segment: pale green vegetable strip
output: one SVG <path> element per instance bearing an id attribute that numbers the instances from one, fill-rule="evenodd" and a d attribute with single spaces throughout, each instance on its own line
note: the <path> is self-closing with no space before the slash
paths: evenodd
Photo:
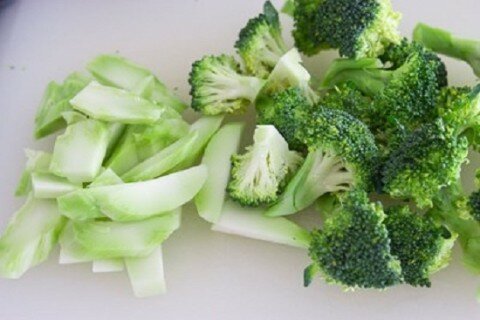
<path id="1" fill-rule="evenodd" d="M 310 235 L 307 231 L 291 221 L 285 218 L 279 217 L 270 218 L 263 215 L 263 209 L 257 208 L 244 208 L 230 200 L 225 202 L 222 214 L 218 222 L 212 226 L 212 230 L 246 237 L 261 240 L 302 248 L 308 248 L 310 240 Z"/>
<path id="2" fill-rule="evenodd" d="M 106 259 L 128 257 L 143 257 L 148 255 L 174 232 L 180 225 L 180 212 L 175 212 L 140 221 L 130 222 L 95 221 L 83 222 L 73 222 L 74 244 L 75 256 L 87 257 L 93 259 Z"/>
<path id="3" fill-rule="evenodd" d="M 34 197 L 40 199 L 54 199 L 65 194 L 69 193 L 82 188 L 82 183 L 73 183 L 62 177 L 47 173 L 37 173 L 33 172 L 31 176 L 32 185 L 33 193 Z"/>
<path id="4" fill-rule="evenodd" d="M 66 123 L 63 118 L 62 113 L 73 109 L 68 101 L 72 98 L 90 82 L 89 78 L 78 73 L 73 73 L 66 78 L 62 85 L 52 82 L 46 88 L 43 98 L 36 115 L 35 122 L 35 137 L 38 139 L 55 132 L 65 127 Z"/>
<path id="5" fill-rule="evenodd" d="M 133 290 L 136 297 L 140 298 L 153 296 L 166 293 L 166 285 L 164 272 L 162 248 L 159 246 L 149 256 L 138 258 L 126 258 L 125 263 Z"/>
<path id="6" fill-rule="evenodd" d="M 204 116 L 191 125 L 191 131 L 195 131 L 198 132 L 198 136 L 187 156 L 184 160 L 173 169 L 170 171 L 173 172 L 178 171 L 190 167 L 198 162 L 201 157 L 206 146 L 211 138 L 214 134 L 220 127 L 224 118 L 223 116 Z"/>
<path id="7" fill-rule="evenodd" d="M 17 211 L 0 239 L 0 276 L 15 279 L 20 277 L 29 269 L 46 260 L 51 252 L 57 244 L 59 234 L 65 223 L 65 218 L 60 215 L 54 200 L 42 200 L 29 197 L 24 205 Z"/>
<path id="8" fill-rule="evenodd" d="M 121 123 L 108 123 L 107 127 L 108 133 L 109 138 L 107 139 L 109 140 L 105 157 L 106 160 L 111 155 L 113 151 L 116 147 L 120 140 L 127 126 Z"/>
<path id="9" fill-rule="evenodd" d="M 198 132 L 191 132 L 191 133 L 162 150 L 156 154 L 135 166 L 124 174 L 122 177 L 123 180 L 129 182 L 149 180 L 161 176 L 176 166 L 184 159 L 194 146 L 194 145 L 198 137 Z"/>
<path id="10" fill-rule="evenodd" d="M 60 236 L 59 243 L 60 241 L 60 247 L 59 264 L 72 264 L 89 262 L 93 260 L 92 258 L 85 256 L 82 248 L 75 239 L 75 236 L 73 226 L 73 222 L 69 221 L 65 226 Z"/>
<path id="11" fill-rule="evenodd" d="M 93 182 L 88 185 L 88 188 L 103 186 L 110 185 L 115 185 L 122 184 L 123 182 L 121 178 L 112 170 L 107 168 L 102 173 L 97 176 Z"/>
<path id="12" fill-rule="evenodd" d="M 199 215 L 204 219 L 212 223 L 217 222 L 220 217 L 225 199 L 226 195 L 226 190 L 229 179 L 231 164 L 231 156 L 238 152 L 242 133 L 244 129 L 244 123 L 229 123 L 222 127 L 212 138 L 207 146 L 202 160 L 202 164 L 206 165 L 209 170 L 209 174 L 204 185 L 195 198 L 195 202 Z"/>
<path id="13" fill-rule="evenodd" d="M 187 105 L 184 103 L 170 91 L 148 70 L 137 65 L 121 57 L 112 55 L 100 55 L 88 64 L 87 68 L 98 81 L 103 84 L 128 90 L 132 90 L 145 78 L 153 76 L 154 82 L 151 92 L 151 100 L 157 103 L 169 106 L 180 112 L 186 109 Z"/>
<path id="14" fill-rule="evenodd" d="M 92 268 L 92 272 L 96 273 L 119 272 L 124 270 L 124 263 L 123 259 L 119 258 L 115 258 L 117 259 L 107 259 L 97 260 L 93 261 Z"/>
<path id="15" fill-rule="evenodd" d="M 68 126 L 64 134 L 56 138 L 52 160 L 50 166 L 50 171 L 56 175 L 64 177 L 73 182 L 90 182 L 97 176 L 101 168 L 102 163 L 105 156 L 109 141 L 109 134 L 107 125 L 101 122 L 93 120 L 85 120 Z"/>
<path id="16" fill-rule="evenodd" d="M 164 214 L 181 206 L 192 199 L 198 192 L 205 182 L 207 175 L 207 168 L 202 165 L 152 180 L 109 186 L 103 186 L 80 190 L 58 198 L 59 206 L 61 213 L 72 219 L 79 220 L 86 220 L 106 216 L 115 221 L 131 221 L 144 219 L 152 216 Z"/>
<path id="17" fill-rule="evenodd" d="M 27 158 L 26 167 L 22 175 L 15 192 L 15 196 L 26 196 L 30 193 L 32 189 L 31 182 L 31 175 L 33 172 L 44 173 L 49 172 L 50 162 L 51 164 L 52 155 L 49 153 L 27 149 L 26 148 L 25 153 Z"/>
<path id="18" fill-rule="evenodd" d="M 128 124 L 150 124 L 160 119 L 166 108 L 160 108 L 149 101 L 133 93 L 120 89 L 101 85 L 97 82 L 92 81 L 91 83 L 70 100 L 70 102 L 74 108 L 98 120 L 113 122 L 118 122 Z"/>
<path id="19" fill-rule="evenodd" d="M 81 113 L 77 111 L 73 110 L 69 110 L 62 113 L 62 116 L 67 124 L 68 125 L 83 121 L 88 119 L 88 117 Z"/>
<path id="20" fill-rule="evenodd" d="M 132 168 L 148 158 L 154 155 L 187 134 L 189 130 L 189 126 L 184 120 L 178 119 L 166 119 L 152 125 L 129 125 L 124 134 L 106 163 L 106 166 L 114 170 L 117 174 L 122 175 Z"/>

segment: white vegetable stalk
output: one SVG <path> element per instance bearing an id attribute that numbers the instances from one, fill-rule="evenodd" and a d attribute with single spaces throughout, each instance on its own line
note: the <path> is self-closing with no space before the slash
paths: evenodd
<path id="1" fill-rule="evenodd" d="M 53 156 L 49 153 L 27 149 L 26 148 L 25 152 L 27 159 L 26 167 L 22 175 L 18 185 L 15 192 L 15 196 L 26 196 L 30 193 L 32 188 L 31 181 L 31 176 L 33 172 L 42 173 L 48 173 L 52 157 Z"/>
<path id="2" fill-rule="evenodd" d="M 73 183 L 69 181 L 65 178 L 59 177 L 52 174 L 44 173 L 32 173 L 31 178 L 33 193 L 34 197 L 40 199 L 54 199 L 61 196 L 82 188 L 82 183 Z"/>

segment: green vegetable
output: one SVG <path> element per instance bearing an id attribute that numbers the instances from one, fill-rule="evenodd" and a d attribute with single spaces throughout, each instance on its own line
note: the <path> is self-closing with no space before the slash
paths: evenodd
<path id="1" fill-rule="evenodd" d="M 368 190 L 372 188 L 374 173 L 378 164 L 378 149 L 375 144 L 374 137 L 364 124 L 352 116 L 342 111 L 323 108 L 319 108 L 314 112 L 307 112 L 299 117 L 298 138 L 311 149 L 305 161 L 286 187 L 278 202 L 268 209 L 266 215 L 271 216 L 280 216 L 293 214 L 310 206 L 321 196 L 327 193 L 334 193 L 349 190 L 355 187 Z"/>
<path id="2" fill-rule="evenodd" d="M 258 125 L 254 134 L 254 141 L 253 145 L 247 148 L 244 154 L 232 156 L 231 180 L 228 185 L 228 192 L 231 198 L 245 206 L 254 206 L 267 205 L 276 201 L 290 174 L 295 171 L 303 159 L 298 153 L 289 150 L 287 143 L 273 125 Z"/>
<path id="3" fill-rule="evenodd" d="M 102 221 L 70 222 L 61 236 L 60 243 L 64 251 L 81 260 L 107 259 L 133 257 L 144 257 L 150 254 L 180 226 L 180 211 L 167 214 L 161 216 L 134 222 L 122 222 Z"/>
<path id="4" fill-rule="evenodd" d="M 240 32 L 238 39 L 235 44 L 237 51 L 244 63 L 248 73 L 261 78 L 267 78 L 269 74 L 275 66 L 278 61 L 286 52 L 286 46 L 281 34 L 281 28 L 278 13 L 270 1 L 266 1 L 263 8 L 263 13 L 256 17 L 249 20 L 246 26 Z"/>
<path id="5" fill-rule="evenodd" d="M 31 176 L 33 172 L 40 173 L 48 173 L 52 157 L 53 156 L 49 153 L 27 149 L 26 148 L 25 152 L 27 159 L 26 167 L 16 188 L 15 195 L 18 196 L 27 196 L 30 192 L 32 188 L 31 183 Z"/>
<path id="6" fill-rule="evenodd" d="M 189 83 L 191 86 L 192 108 L 206 115 L 214 115 L 243 112 L 255 99 L 260 89 L 261 89 L 265 81 L 258 78 L 241 74 L 240 66 L 232 56 L 224 55 L 218 56 L 206 56 L 199 60 L 193 63 L 189 78 Z"/>
<path id="7" fill-rule="evenodd" d="M 50 171 L 59 176 L 64 177 L 74 183 L 81 182 L 90 182 L 97 176 L 99 172 L 106 153 L 109 142 L 109 137 L 108 126 L 104 123 L 94 120 L 84 120 L 68 126 L 64 134 L 57 137 L 52 158 L 50 165 Z"/>
<path id="8" fill-rule="evenodd" d="M 177 97 L 161 82 L 148 70 L 133 63 L 121 57 L 112 55 L 100 55 L 90 62 L 87 66 L 87 70 L 90 71 L 97 81 L 104 85 L 117 87 L 123 89 L 131 91 L 147 78 L 153 78 L 153 84 L 149 95 L 149 99 L 157 104 L 174 108 L 177 112 L 181 112 L 188 106 Z"/>
<path id="9" fill-rule="evenodd" d="M 64 226 L 65 220 L 59 213 L 56 204 L 54 200 L 47 200 L 35 199 L 30 196 L 25 203 L 14 215 L 0 239 L 0 276 L 7 278 L 16 279 L 23 275 L 27 270 L 45 261 L 57 244 L 59 234 Z"/>
<path id="10" fill-rule="evenodd" d="M 81 183 L 73 183 L 69 181 L 65 178 L 59 177 L 52 174 L 44 173 L 32 173 L 31 178 L 32 188 L 34 197 L 40 199 L 49 199 L 56 198 L 63 195 L 74 191 L 83 187 Z"/>
<path id="11" fill-rule="evenodd" d="M 220 125 L 223 118 L 219 117 L 205 117 L 198 120 L 190 127 L 190 131 L 187 135 L 138 164 L 121 176 L 123 180 L 129 182 L 146 180 L 158 177 L 168 172 L 173 172 L 187 168 L 194 164 L 208 142 L 212 135 L 216 132 Z"/>
<path id="12" fill-rule="evenodd" d="M 209 222 L 214 223 L 219 219 L 224 204 L 231 166 L 231 156 L 239 150 L 241 136 L 245 126 L 243 123 L 229 123 L 222 127 L 211 139 L 205 150 L 202 162 L 209 170 L 209 174 L 204 185 L 195 197 L 195 204 L 198 212 L 201 217 Z"/>
<path id="13" fill-rule="evenodd" d="M 451 257 L 451 250 L 457 237 L 443 227 L 435 223 L 432 218 L 428 216 L 424 216 L 411 212 L 408 207 L 394 207 L 386 210 L 387 218 L 386 216 L 385 223 L 390 239 L 391 252 L 400 260 L 404 282 L 414 286 L 431 286 L 430 276 L 439 270 L 447 266 Z"/>
<path id="14" fill-rule="evenodd" d="M 78 73 L 73 73 L 66 78 L 62 84 L 58 84 L 52 81 L 48 84 L 35 118 L 35 127 L 34 131 L 36 140 L 49 135 L 63 128 L 67 125 L 63 118 L 62 113 L 72 110 L 72 108 L 69 101 L 90 82 L 89 78 Z"/>
<path id="15" fill-rule="evenodd" d="M 419 23 L 415 28 L 413 35 L 414 40 L 420 43 L 434 51 L 464 61 L 470 65 L 476 75 L 480 77 L 480 42 L 477 40 L 467 39 L 456 36 L 450 33 L 449 31 L 429 26 L 423 23 Z"/>
<path id="16" fill-rule="evenodd" d="M 295 23 L 293 34 L 296 46 L 299 50 L 308 55 L 313 55 L 324 49 L 332 48 L 338 49 L 341 56 L 356 58 L 369 57 L 376 57 L 384 52 L 385 47 L 392 43 L 399 43 L 401 38 L 397 29 L 401 17 L 400 13 L 394 11 L 389 0 L 365 0 L 361 1 L 341 0 L 295 0 L 293 15 Z"/>
<path id="17" fill-rule="evenodd" d="M 207 168 L 203 165 L 192 168 L 152 180 L 147 181 L 105 186 L 100 186 L 76 191 L 58 198 L 59 209 L 63 215 L 75 220 L 86 220 L 106 216 L 115 221 L 132 221 L 145 219 L 152 216 L 165 214 L 191 200 L 198 192 L 205 182 L 207 175 Z"/>
<path id="18" fill-rule="evenodd" d="M 370 202 L 365 191 L 352 191 L 342 201 L 342 206 L 340 210 L 325 221 L 323 228 L 312 232 L 312 239 L 310 246 L 309 253 L 313 263 L 305 272 L 305 285 L 309 284 L 316 273 L 320 273 L 328 283 L 337 284 L 347 288 L 374 288 L 381 289 L 398 284 L 403 281 L 401 265 L 399 260 L 392 253 L 388 231 L 384 223 L 385 215 L 381 205 Z"/>
<path id="19" fill-rule="evenodd" d="M 163 259 L 162 249 L 159 245 L 152 253 L 145 257 L 126 258 L 125 261 L 126 266 L 130 280 L 135 296 L 139 298 L 148 297 L 160 294 L 164 294 L 166 291 L 166 286 L 164 274 Z"/>
<path id="20" fill-rule="evenodd" d="M 246 237 L 261 240 L 302 248 L 308 248 L 310 240 L 309 232 L 305 230 L 289 220 L 285 218 L 270 218 L 263 215 L 262 209 L 249 209 L 242 207 L 235 203 L 227 200 L 224 205 L 219 221 L 212 226 L 212 230 Z"/>
<path id="21" fill-rule="evenodd" d="M 159 120 L 166 111 L 165 108 L 160 108 L 151 102 L 127 91 L 111 87 L 103 86 L 96 82 L 92 82 L 76 95 L 70 102 L 74 108 L 98 120 L 119 122 L 129 124 L 149 124 Z"/>

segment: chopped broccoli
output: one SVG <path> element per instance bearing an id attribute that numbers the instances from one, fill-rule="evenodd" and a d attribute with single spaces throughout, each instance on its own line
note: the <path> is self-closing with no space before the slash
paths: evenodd
<path id="1" fill-rule="evenodd" d="M 311 75 L 305 68 L 302 63 L 302 59 L 297 49 L 293 48 L 282 56 L 270 74 L 264 86 L 258 94 L 256 104 L 262 99 L 271 95 L 292 87 L 298 87 L 310 103 L 313 104 L 318 101 L 318 94 L 310 87 Z"/>
<path id="2" fill-rule="evenodd" d="M 293 32 L 296 46 L 304 53 L 308 55 L 313 55 L 323 49 L 331 48 L 339 49 L 340 55 L 353 58 L 376 57 L 383 53 L 385 47 L 392 43 L 398 43 L 401 39 L 397 27 L 401 18 L 400 14 L 392 9 L 390 0 L 358 0 L 354 1 L 348 0 L 295 0 L 294 12 L 295 28 Z"/>
<path id="3" fill-rule="evenodd" d="M 422 44 L 433 51 L 458 59 L 463 60 L 471 66 L 475 74 L 480 77 L 480 41 L 476 40 L 460 38 L 452 34 L 448 31 L 439 28 L 435 28 L 422 23 L 419 23 L 414 30 L 413 35 L 414 40 Z"/>
<path id="4" fill-rule="evenodd" d="M 192 108 L 206 115 L 215 115 L 229 113 L 242 112 L 256 97 L 265 82 L 257 77 L 242 75 L 240 69 L 239 65 L 232 56 L 224 55 L 218 56 L 206 56 L 199 60 L 193 63 L 189 79 L 191 87 L 190 93 L 192 97 Z"/>
<path id="5" fill-rule="evenodd" d="M 426 124 L 409 135 L 399 147 L 393 150 L 383 167 L 383 189 L 392 196 L 398 198 L 412 198 L 419 207 L 428 207 L 432 205 L 432 199 L 443 186 L 447 186 L 454 182 L 459 177 L 461 165 L 466 159 L 468 152 L 468 143 L 466 138 L 457 136 L 456 131 L 446 125 L 439 119 L 435 122 Z"/>
<path id="6" fill-rule="evenodd" d="M 478 85 L 472 89 L 467 87 L 459 88 L 451 87 L 443 89 L 439 97 L 440 113 L 445 122 L 456 129 L 458 135 L 464 136 L 468 138 L 470 144 L 477 149 L 480 147 L 480 85 Z"/>
<path id="7" fill-rule="evenodd" d="M 377 164 L 378 152 L 373 136 L 365 124 L 349 114 L 342 111 L 322 107 L 312 112 L 307 112 L 299 116 L 298 129 L 298 139 L 307 145 L 310 151 L 303 165 L 297 172 L 288 185 L 276 204 L 268 209 L 267 216 L 281 216 L 295 213 L 311 205 L 321 196 L 326 193 L 344 191 L 356 187 L 367 189 L 372 187 L 372 178 Z"/>
<path id="8" fill-rule="evenodd" d="M 456 238 L 448 230 L 441 226 L 436 224 L 431 217 L 421 215 L 411 212 L 409 208 L 405 206 L 403 207 L 393 207 L 386 210 L 386 215 L 385 224 L 388 231 L 391 242 L 391 252 L 400 260 L 404 282 L 414 286 L 423 286 L 430 287 L 431 283 L 429 277 L 437 271 L 447 266 L 450 259 L 452 247 Z"/>
<path id="9" fill-rule="evenodd" d="M 256 17 L 249 20 L 246 26 L 240 32 L 239 37 L 235 45 L 238 53 L 243 60 L 248 73 L 263 78 L 267 78 L 269 74 L 275 66 L 279 59 L 286 53 L 287 49 L 281 34 L 281 28 L 278 13 L 270 1 L 266 1 L 263 9 L 263 13 Z"/>
<path id="10" fill-rule="evenodd" d="M 258 125 L 255 131 L 254 138 L 254 144 L 246 149 L 246 153 L 232 156 L 232 161 L 231 180 L 228 185 L 228 191 L 231 198 L 243 205 L 248 206 L 257 206 L 270 204 L 276 201 L 290 173 L 294 172 L 301 162 L 302 158 L 298 153 L 289 150 L 287 143 L 273 125 Z"/>
<path id="11" fill-rule="evenodd" d="M 292 87 L 271 95 L 259 97 L 256 102 L 257 118 L 257 124 L 270 124 L 275 126 L 288 143 L 290 148 L 299 151 L 303 151 L 307 148 L 296 136 L 298 128 L 297 123 L 297 113 L 301 110 L 308 110 L 311 106 L 308 100 L 303 94 L 301 89 L 297 87 Z"/>
<path id="12" fill-rule="evenodd" d="M 468 201 L 469 207 L 469 211 L 472 218 L 479 222 L 480 222 L 480 191 L 474 191 L 469 197 L 469 203 Z"/>
<path id="13" fill-rule="evenodd" d="M 341 285 L 347 288 L 374 288 L 381 289 L 403 282 L 400 261 L 392 254 L 388 232 L 384 223 L 385 215 L 381 205 L 370 202 L 365 191 L 353 191 L 345 196 L 342 200 L 342 208 L 334 215 L 326 220 L 322 230 L 312 231 L 312 240 L 310 246 L 309 253 L 314 263 L 306 271 L 305 275 L 306 285 L 310 283 L 317 270 L 327 282 Z"/>
<path id="14" fill-rule="evenodd" d="M 458 240 L 463 252 L 463 262 L 467 268 L 476 274 L 480 273 L 480 224 L 475 222 L 469 213 L 468 197 L 465 196 L 459 181 L 443 189 L 437 194 L 433 200 L 433 207 L 427 213 L 434 218 L 445 224 L 446 227 L 453 233 L 458 235 Z"/>

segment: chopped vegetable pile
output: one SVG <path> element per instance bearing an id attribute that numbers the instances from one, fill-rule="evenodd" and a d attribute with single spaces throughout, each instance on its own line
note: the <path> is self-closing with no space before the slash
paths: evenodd
<path id="1" fill-rule="evenodd" d="M 188 123 L 181 114 L 188 107 L 150 71 L 116 55 L 102 55 L 87 64 L 88 75 L 74 72 L 61 83 L 49 83 L 35 119 L 34 136 L 39 139 L 57 133 L 52 152 L 26 150 L 27 163 L 15 193 L 27 201 L 15 214 L 0 239 L 0 277 L 17 279 L 31 268 L 46 260 L 59 243 L 61 264 L 92 262 L 92 272 L 113 272 L 127 270 L 136 297 L 144 297 L 166 292 L 161 246 L 181 225 L 181 208 L 193 199 L 200 217 L 212 224 L 212 230 L 307 249 L 312 262 L 303 273 L 306 287 L 317 277 L 346 289 L 383 289 L 404 283 L 416 287 L 431 287 L 431 275 L 448 266 L 455 242 L 462 249 L 464 265 L 474 273 L 480 273 L 480 190 L 469 194 L 463 190 L 460 181 L 462 165 L 466 163 L 469 150 L 480 150 L 480 84 L 464 87 L 449 86 L 442 54 L 467 62 L 480 77 L 480 41 L 464 39 L 421 23 L 415 28 L 413 40 L 402 36 L 398 29 L 402 15 L 394 10 L 389 0 L 288 0 L 282 11 L 294 19 L 294 47 L 289 47 L 283 38 L 278 10 L 267 0 L 261 13 L 247 22 L 234 45 L 238 55 L 207 55 L 194 62 L 189 76 L 192 109 L 200 115 L 194 123 Z M 310 57 L 327 49 L 337 49 L 339 57 L 332 62 L 325 74 L 312 76 L 303 64 L 300 52 Z M 230 114 L 241 114 L 250 109 L 256 110 L 256 128 L 245 148 L 241 143 L 246 123 L 229 121 Z M 322 225 L 302 226 L 289 218 L 308 209 L 322 218 Z"/>

